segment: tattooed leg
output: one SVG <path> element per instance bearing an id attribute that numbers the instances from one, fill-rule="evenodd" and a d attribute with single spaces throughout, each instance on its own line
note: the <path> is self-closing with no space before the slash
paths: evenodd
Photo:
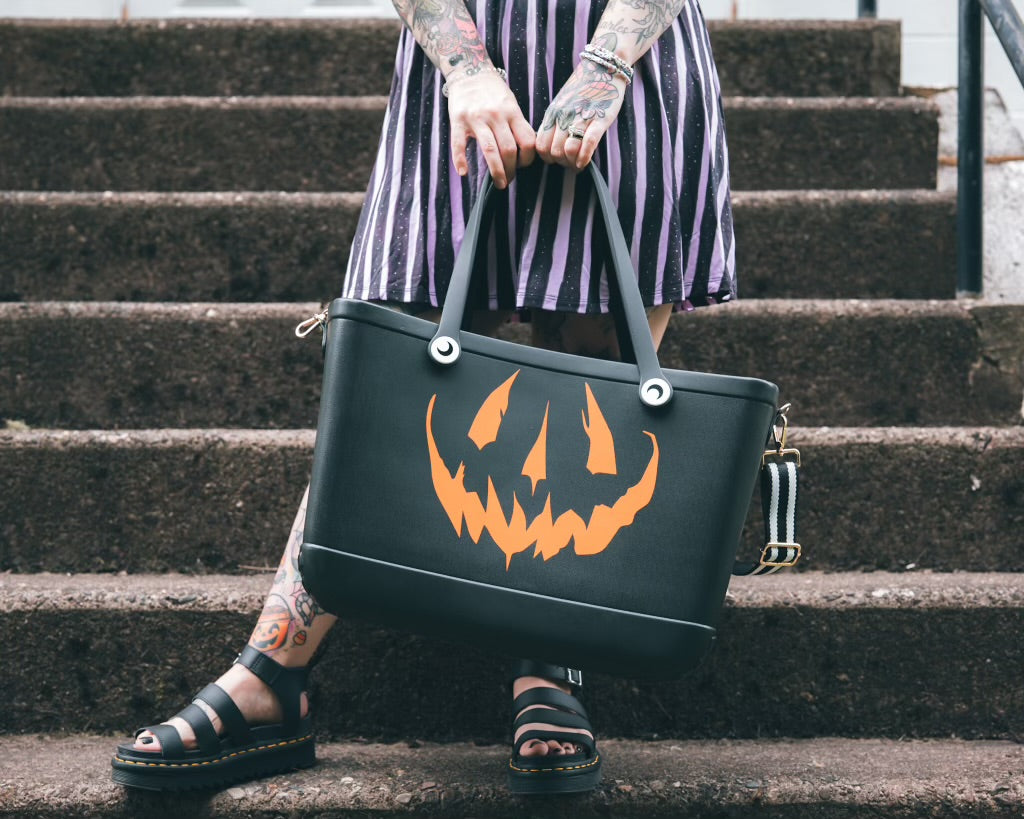
<path id="1" fill-rule="evenodd" d="M 271 656 L 282 665 L 296 667 L 307 665 L 326 634 L 337 619 L 317 606 L 303 586 L 298 568 L 298 552 L 301 545 L 308 487 L 299 506 L 280 564 L 256 625 L 249 640 L 250 645 Z M 255 725 L 275 723 L 281 719 L 280 705 L 272 691 L 247 668 L 235 663 L 216 682 L 231 698 L 248 721 Z M 196 748 L 194 732 L 186 722 L 176 718 L 164 723 L 176 727 L 186 748 Z M 158 738 L 144 731 L 137 739 L 134 747 L 141 751 L 159 751 Z M 196 703 L 207 712 L 217 732 L 222 732 L 219 716 L 201 702 Z M 301 702 L 301 714 L 307 713 L 308 704 L 304 693 Z"/>
<path id="2" fill-rule="evenodd" d="M 307 487 L 293 523 L 286 547 L 269 593 L 260 616 L 249 640 L 250 645 L 271 656 L 278 662 L 290 668 L 307 665 L 323 638 L 337 619 L 320 608 L 303 586 L 298 564 L 299 551 L 302 541 L 308 491 Z"/>

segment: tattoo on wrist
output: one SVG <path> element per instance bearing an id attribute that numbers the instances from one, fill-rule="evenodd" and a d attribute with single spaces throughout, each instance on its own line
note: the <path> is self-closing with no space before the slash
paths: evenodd
<path id="1" fill-rule="evenodd" d="M 577 67 L 576 71 L 552 102 L 547 111 L 541 126 L 542 130 L 550 130 L 556 127 L 566 130 L 575 122 L 581 122 L 585 125 L 595 119 L 604 118 L 612 104 L 620 99 L 620 91 L 607 72 L 594 64 L 584 60 Z"/>

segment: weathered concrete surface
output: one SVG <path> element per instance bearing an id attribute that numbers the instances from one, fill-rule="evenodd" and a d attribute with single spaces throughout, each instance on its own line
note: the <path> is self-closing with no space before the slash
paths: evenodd
<path id="1" fill-rule="evenodd" d="M 0 418 L 23 420 L 31 426 L 87 428 L 217 427 L 221 426 L 303 428 L 315 425 L 320 377 L 320 345 L 294 338 L 294 324 L 317 311 L 317 304 L 181 304 L 65 302 L 0 304 Z M 659 354 L 664 367 L 762 377 L 779 383 L 783 399 L 795 403 L 794 421 L 804 425 L 995 425 L 1020 423 L 1024 378 L 1024 316 L 1020 307 L 933 301 L 829 301 L 741 300 L 736 303 L 674 316 Z M 508 324 L 500 331 L 504 337 L 526 342 L 527 325 Z"/>
<path id="2" fill-rule="evenodd" d="M 245 20 L 211 19 L 177 20 L 113 20 L 4 20 L 0 25 L 0 91 L 5 96 L 168 96 L 187 94 L 202 96 L 319 95 L 380 95 L 388 93 L 401 24 L 398 19 L 315 19 Z"/>
<path id="3" fill-rule="evenodd" d="M 721 623 L 717 647 L 701 668 L 677 682 L 639 682 L 592 674 L 587 681 L 587 705 L 600 735 L 634 738 L 813 736 L 1007 738 L 1024 731 L 1024 697 L 1019 674 L 1023 648 L 1012 636 L 1024 629 L 1024 574 L 963 574 L 807 573 L 734 581 Z M 65 731 L 125 732 L 178 711 L 189 696 L 223 671 L 247 638 L 272 575 L 249 577 L 0 575 L 0 630 L 14 638 L 0 646 L 0 685 L 9 703 L 0 714 L 0 732 Z M 346 621 L 331 633 L 331 645 L 313 676 L 311 704 L 321 734 L 349 738 L 505 741 L 510 727 L 504 663 L 488 653 Z"/>
<path id="4" fill-rule="evenodd" d="M 866 189 L 934 188 L 936 183 L 937 110 L 929 101 L 912 98 L 810 98 L 733 98 L 727 102 L 725 112 L 729 138 L 730 171 L 734 190 L 787 190 L 807 188 Z"/>
<path id="5" fill-rule="evenodd" d="M 738 286 L 740 298 L 834 298 L 923 299 L 952 298 L 955 294 L 956 268 L 956 204 L 953 195 L 931 191 L 870 191 L 737 192 L 733 197 L 737 251 Z"/>
<path id="6" fill-rule="evenodd" d="M 364 191 L 379 140 L 385 97 L 135 97 L 131 98 L 0 98 L 0 154 L 19 157 L 19 162 L 0 165 L 0 188 L 16 190 L 118 190 L 122 191 L 225 190 Z"/>
<path id="7" fill-rule="evenodd" d="M 317 750 L 317 767 L 241 785 L 223 792 L 170 796 L 125 790 L 109 781 L 109 760 L 114 742 L 110 737 L 89 735 L 0 737 L 0 752 L 8 762 L 0 776 L 0 817 L 97 817 L 268 817 L 311 815 L 331 817 L 422 815 L 453 817 L 562 817 L 749 817 L 759 819 L 826 819 L 833 817 L 1017 817 L 1024 794 L 1019 773 L 1024 761 L 1024 748 L 1005 742 L 846 740 L 842 739 L 636 742 L 604 739 L 599 746 L 605 757 L 602 786 L 592 794 L 522 803 L 504 792 L 503 774 L 508 752 L 504 746 L 417 743 L 412 749 L 406 744 L 322 743 Z"/>
<path id="8" fill-rule="evenodd" d="M 379 140 L 386 97 L 193 97 L 71 98 L 0 98 L 0 154 L 19 157 L 19 162 L 0 165 L 0 188 L 15 190 L 147 190 L 152 191 L 223 190 L 364 191 Z M 930 102 L 914 98 L 735 98 L 726 99 L 732 186 L 738 190 L 822 188 L 934 188 L 938 113 Z"/>
<path id="9" fill-rule="evenodd" d="M 0 300 L 201 301 L 273 301 L 312 300 L 338 295 L 364 195 L 312 193 L 119 193 L 0 192 Z M 955 293 L 955 198 L 932 191 L 798 191 L 737 193 L 733 199 L 741 296 L 785 298 L 948 298 Z"/>
<path id="10" fill-rule="evenodd" d="M 42 193 L 4 192 L 0 194 L 0 255 L 6 261 L 0 271 L 0 300 L 219 301 L 308 301 L 340 294 L 351 241 L 364 197 L 362 193 L 113 193 Z"/>
<path id="11" fill-rule="evenodd" d="M 309 94 L 376 95 L 388 93 L 400 25 L 397 20 L 229 20 L 34 21 L 10 20 L 0 22 L 0 93 L 9 96 L 106 96 L 194 94 L 208 96 Z M 899 24 L 893 21 L 830 21 L 710 21 L 709 28 L 723 88 L 726 94 L 806 96 L 886 96 L 898 93 L 900 66 Z"/>
<path id="12" fill-rule="evenodd" d="M 900 25 L 897 21 L 857 20 L 838 23 L 830 21 L 739 20 L 735 21 L 708 21 L 716 64 L 725 94 L 752 96 L 892 96 L 900 92 Z"/>
<path id="13" fill-rule="evenodd" d="M 0 472 L 5 478 L 0 498 L 0 571 L 237 572 L 247 566 L 275 566 L 308 476 L 314 431 L 157 430 L 132 432 L 0 431 Z M 1024 428 L 977 428 L 793 429 L 790 440 L 803 451 L 799 537 L 806 549 L 802 570 L 915 570 L 1024 571 Z M 763 534 L 759 503 L 753 503 L 741 554 L 751 558 L 759 552 Z"/>
<path id="14" fill-rule="evenodd" d="M 0 271 L 0 300 L 203 301 L 310 301 L 340 295 L 351 242 L 365 196 L 361 193 L 113 193 L 42 193 L 0 192 L 0 256 L 6 260 Z"/>
<path id="15" fill-rule="evenodd" d="M 1024 324 L 1015 307 L 964 303 L 866 300 L 832 301 L 741 300 L 725 310 L 700 310 L 673 318 L 659 353 L 664 366 L 759 376 L 778 382 L 784 401 L 793 401 L 800 423 L 840 425 L 934 425 L 988 423 L 1021 423 L 1024 370 L 1020 366 Z M 988 353 L 998 347 L 1003 353 L 990 357 Z"/>
<path id="16" fill-rule="evenodd" d="M 4 490 L 0 496 L 0 570 L 31 571 L 239 571 L 239 567 L 277 564 L 309 475 L 314 431 L 159 430 L 139 432 L 54 432 L 0 433 L 0 474 L 4 474 Z"/>

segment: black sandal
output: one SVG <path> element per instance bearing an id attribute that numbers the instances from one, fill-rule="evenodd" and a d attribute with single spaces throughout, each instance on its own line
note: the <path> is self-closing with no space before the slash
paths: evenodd
<path id="1" fill-rule="evenodd" d="M 509 764 L 508 785 L 513 794 L 548 794 L 584 792 L 596 788 L 601 782 L 601 757 L 592 736 L 552 728 L 525 731 L 516 741 Z M 587 714 L 577 697 L 553 688 L 537 687 L 526 690 L 513 701 L 513 710 L 517 715 L 512 732 L 529 723 L 540 723 L 567 728 L 579 728 L 593 733 Z M 534 676 L 570 684 L 574 695 L 582 685 L 582 674 L 579 670 L 525 660 L 515 663 L 512 677 Z M 532 739 L 555 740 L 574 744 L 583 750 L 572 755 L 520 756 L 521 748 Z"/>
<path id="2" fill-rule="evenodd" d="M 151 731 L 158 739 L 162 748 L 153 752 L 138 751 L 130 744 L 119 745 L 112 761 L 113 782 L 136 788 L 165 791 L 220 787 L 236 782 L 310 766 L 316 763 L 310 716 L 300 717 L 300 697 L 306 689 L 308 668 L 287 668 L 251 646 L 247 646 L 235 661 L 248 668 L 274 691 L 282 708 L 283 720 L 279 724 L 250 726 L 230 696 L 215 683 L 207 686 L 194 697 L 213 709 L 220 718 L 226 731 L 223 737 L 218 736 L 206 712 L 193 702 L 176 715 L 186 721 L 195 733 L 199 747 L 191 751 L 186 749 L 176 728 L 168 725 L 149 726 L 136 731 L 135 738 L 144 731 Z"/>

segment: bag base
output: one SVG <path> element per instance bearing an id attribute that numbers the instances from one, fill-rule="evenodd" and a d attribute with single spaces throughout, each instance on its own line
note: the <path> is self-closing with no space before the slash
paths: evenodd
<path id="1" fill-rule="evenodd" d="M 672 679 L 696 667 L 711 648 L 716 630 L 708 625 L 653 616 L 526 592 L 367 558 L 310 543 L 302 543 L 299 564 L 304 584 L 321 606 L 335 615 L 402 628 L 413 622 L 421 624 L 420 633 L 483 645 L 501 646 L 501 653 L 586 670 L 647 679 Z M 535 656 L 543 646 L 543 656 Z M 318 584 L 317 578 L 330 579 Z"/>

